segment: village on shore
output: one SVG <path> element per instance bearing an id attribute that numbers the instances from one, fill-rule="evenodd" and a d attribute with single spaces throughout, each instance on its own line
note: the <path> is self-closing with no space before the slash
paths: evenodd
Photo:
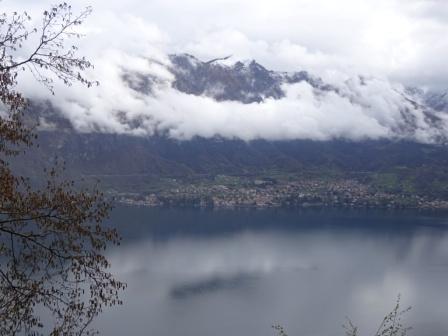
<path id="1" fill-rule="evenodd" d="M 398 193 L 390 193 L 374 189 L 353 179 L 347 179 L 326 181 L 317 179 L 305 179 L 279 182 L 273 179 L 268 178 L 264 179 L 256 179 L 248 183 L 241 184 L 223 183 L 195 184 L 184 184 L 150 193 L 115 193 L 111 194 L 117 203 L 122 204 L 155 207 L 189 207 L 212 208 L 242 208 L 319 207 L 384 208 L 448 209 L 448 201 L 430 198 L 426 196 Z"/>

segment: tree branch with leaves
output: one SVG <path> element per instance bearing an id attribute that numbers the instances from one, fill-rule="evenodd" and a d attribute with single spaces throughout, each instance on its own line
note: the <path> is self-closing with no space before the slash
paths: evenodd
<path id="1" fill-rule="evenodd" d="M 63 169 L 56 166 L 46 171 L 47 181 L 43 187 L 37 188 L 25 177 L 15 175 L 9 164 L 9 159 L 21 153 L 25 149 L 32 150 L 32 144 L 36 136 L 30 127 L 23 122 L 23 112 L 27 102 L 24 96 L 16 90 L 19 72 L 30 71 L 39 83 L 45 85 L 54 95 L 54 80 L 59 78 L 66 86 L 77 82 L 89 87 L 98 83 L 88 79 L 83 73 L 93 65 L 84 57 L 79 57 L 76 45 L 68 44 L 69 40 L 83 36 L 75 30 L 91 13 L 90 6 L 76 15 L 69 4 L 62 3 L 43 12 L 40 27 L 30 27 L 31 16 L 25 13 L 0 14 L 0 101 L 4 111 L 0 113 L 0 329 L 0 335 L 36 334 L 41 330 L 48 330 L 49 335 L 88 335 L 93 333 L 89 326 L 93 319 L 107 306 L 121 304 L 118 294 L 126 286 L 114 278 L 107 270 L 110 266 L 103 252 L 111 244 L 119 244 L 119 237 L 115 229 L 104 227 L 103 220 L 107 217 L 111 207 L 97 189 L 78 189 L 73 181 L 63 179 Z M 45 324 L 40 315 L 43 310 L 51 315 L 51 325 Z"/>

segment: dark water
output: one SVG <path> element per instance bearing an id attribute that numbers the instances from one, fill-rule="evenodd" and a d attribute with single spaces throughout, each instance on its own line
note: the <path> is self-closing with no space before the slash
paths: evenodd
<path id="1" fill-rule="evenodd" d="M 298 211 L 294 210 L 210 211 L 133 208 L 118 208 L 113 215 L 112 222 L 119 227 L 124 239 L 123 245 L 109 253 L 117 276 L 128 283 L 123 306 L 106 311 L 96 323 L 103 335 L 217 336 L 242 335 L 256 336 L 273 335 L 272 323 L 283 324 L 290 335 L 345 335 L 342 326 L 347 315 L 361 328 L 361 335 L 373 335 L 384 314 L 392 309 L 397 296 L 401 292 L 403 306 L 413 305 L 413 309 L 406 316 L 405 321 L 414 328 L 410 335 L 448 335 L 448 215 L 431 213 L 375 211 L 319 210 Z"/>

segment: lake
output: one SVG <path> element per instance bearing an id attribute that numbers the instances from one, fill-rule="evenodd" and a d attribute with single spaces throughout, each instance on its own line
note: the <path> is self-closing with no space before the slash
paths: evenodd
<path id="1" fill-rule="evenodd" d="M 96 325 L 104 335 L 205 336 L 249 335 L 254 336 L 275 335 L 271 325 L 278 323 L 284 326 L 290 336 L 313 335 L 317 336 L 344 335 L 342 325 L 348 316 L 361 329 L 361 335 L 373 335 L 385 314 L 392 310 L 399 293 L 404 307 L 411 305 L 413 309 L 405 315 L 405 322 L 414 328 L 409 335 L 448 335 L 448 215 L 440 213 L 405 211 L 315 209 L 301 210 L 232 210 L 158 209 L 131 207 L 121 207 L 114 210 L 111 221 L 121 231 L 124 244 L 109 251 L 109 257 L 113 265 L 113 271 L 119 279 L 129 284 L 123 296 L 124 305 L 106 310 L 97 320 Z"/>

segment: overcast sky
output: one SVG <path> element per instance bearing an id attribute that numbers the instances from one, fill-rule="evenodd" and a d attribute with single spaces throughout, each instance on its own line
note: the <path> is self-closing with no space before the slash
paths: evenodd
<path id="1" fill-rule="evenodd" d="M 278 138 L 288 133 L 288 138 L 304 137 L 324 139 L 350 133 L 349 137 L 380 137 L 388 134 L 398 125 L 399 107 L 402 103 L 392 92 L 391 83 L 399 83 L 441 90 L 448 88 L 448 0 L 203 0 L 70 0 L 75 12 L 90 4 L 95 11 L 81 28 L 87 35 L 80 43 L 82 51 L 96 63 L 95 76 L 102 83 L 102 87 L 85 93 L 76 88 L 61 88 L 56 98 L 65 111 L 80 128 L 88 129 L 93 121 L 105 130 L 125 132 L 126 128 L 113 113 L 114 108 L 127 111 L 131 118 L 145 115 L 151 122 L 149 134 L 154 130 L 154 123 L 167 129 L 176 137 L 207 136 L 220 135 L 250 139 L 260 137 Z M 143 106 L 141 97 L 137 97 L 120 83 L 119 69 L 124 66 L 143 73 L 165 76 L 160 69 L 149 68 L 142 57 L 148 56 L 166 60 L 166 53 L 188 52 L 204 60 L 231 55 L 236 59 L 253 59 L 273 70 L 307 70 L 330 81 L 356 74 L 372 75 L 378 78 L 364 93 L 369 97 L 373 94 L 382 98 L 362 103 L 375 109 L 363 110 L 337 97 L 316 98 L 305 85 L 288 89 L 288 95 L 283 102 L 267 102 L 261 106 L 243 106 L 236 104 L 217 104 L 210 100 L 183 96 L 169 90 L 160 93 L 157 101 L 145 98 Z M 1 4 L 3 11 L 27 9 L 35 18 L 55 0 L 2 0 Z M 35 94 L 45 94 L 30 81 L 24 81 L 24 89 Z M 243 121 L 246 126 L 243 131 L 240 126 Z"/>
<path id="2" fill-rule="evenodd" d="M 360 72 L 366 72 L 385 75 L 393 79 L 419 85 L 447 86 L 448 70 L 445 61 L 448 54 L 448 1 L 443 0 L 230 0 L 77 0 L 71 2 L 76 9 L 90 4 L 96 10 L 86 25 L 91 31 L 88 38 L 96 40 L 95 33 L 106 30 L 112 33 L 105 39 L 112 44 L 117 37 L 117 30 L 129 30 L 120 34 L 142 44 L 158 42 L 170 51 L 188 51 L 204 59 L 231 54 L 243 59 L 254 58 L 274 69 L 287 70 L 305 68 L 318 70 L 335 68 L 356 69 Z M 3 0 L 2 7 L 13 9 L 20 7 L 38 12 L 55 1 L 39 0 Z"/>

